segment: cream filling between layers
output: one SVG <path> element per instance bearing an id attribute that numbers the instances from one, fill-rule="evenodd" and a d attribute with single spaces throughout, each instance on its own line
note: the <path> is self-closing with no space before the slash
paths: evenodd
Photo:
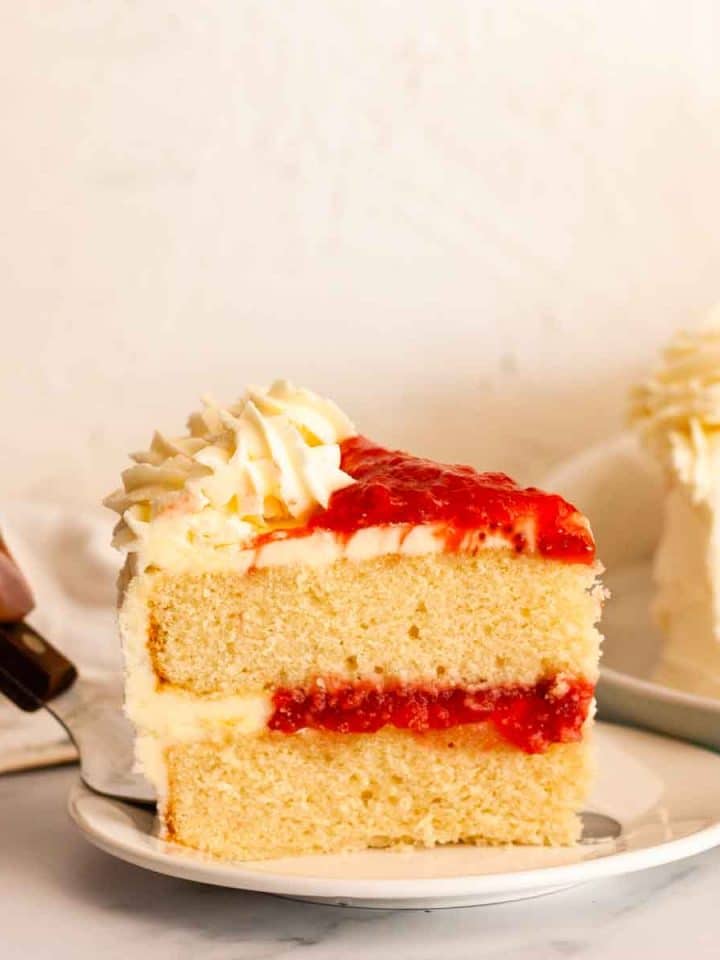
<path id="1" fill-rule="evenodd" d="M 341 559 L 360 561 L 391 554 L 414 556 L 445 552 L 447 548 L 447 530 L 443 524 L 396 524 L 361 528 L 348 537 L 329 530 L 318 530 L 305 534 L 280 534 L 257 545 L 238 543 L 219 545 L 195 540 L 188 536 L 188 526 L 183 514 L 163 516 L 155 521 L 142 547 L 127 557 L 133 574 L 152 567 L 175 573 L 196 573 L 222 570 L 244 573 L 255 567 L 281 566 L 293 564 L 316 565 L 329 564 Z M 512 539 L 501 534 L 470 530 L 453 547 L 453 552 L 475 554 L 481 549 L 515 549 Z M 536 550 L 536 524 L 533 518 L 529 518 L 516 525 L 513 532 L 524 536 L 529 554 Z"/>

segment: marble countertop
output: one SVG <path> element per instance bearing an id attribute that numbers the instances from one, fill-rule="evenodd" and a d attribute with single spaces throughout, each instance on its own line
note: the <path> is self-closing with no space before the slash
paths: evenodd
<path id="1" fill-rule="evenodd" d="M 500 957 L 511 960 L 577 957 L 668 960 L 684 956 L 697 960 L 718 956 L 720 921 L 716 905 L 720 876 L 720 848 L 690 860 L 629 877 L 602 881 L 543 898 L 495 906 L 435 911 L 375 911 L 319 906 L 201 885 L 154 874 L 118 861 L 89 845 L 73 827 L 65 811 L 65 798 L 77 771 L 68 767 L 0 777 L 0 915 L 2 919 L 1 957 L 5 960 L 84 958 L 151 960 L 285 960 L 294 956 L 310 960 L 347 960 L 391 957 L 398 960 L 457 960 Z"/>

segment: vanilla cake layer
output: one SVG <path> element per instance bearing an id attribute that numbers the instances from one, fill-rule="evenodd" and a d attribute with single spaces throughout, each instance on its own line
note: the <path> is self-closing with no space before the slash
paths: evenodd
<path id="1" fill-rule="evenodd" d="M 478 726 L 421 734 L 387 728 L 373 734 L 343 734 L 309 731 L 290 736 L 269 732 L 253 736 L 234 736 L 175 745 L 165 750 L 167 792 L 164 815 L 166 837 L 216 856 L 242 860 L 410 844 L 424 847 L 455 842 L 481 843 L 572 844 L 579 837 L 580 823 L 576 813 L 586 796 L 593 767 L 587 742 L 552 745 L 545 754 L 527 754 L 496 739 Z"/>
<path id="2" fill-rule="evenodd" d="M 594 625 L 600 614 L 601 595 L 595 566 L 554 562 L 532 555 L 517 555 L 506 549 L 483 549 L 475 555 L 451 553 L 411 557 L 386 556 L 360 561 L 342 560 L 315 566 L 295 564 L 254 569 L 242 574 L 231 570 L 196 573 L 149 572 L 131 579 L 120 616 L 126 652 L 142 644 L 161 689 L 214 698 L 271 692 L 278 687 L 308 684 L 318 676 L 349 680 L 428 682 L 487 685 L 530 684 L 547 675 L 568 674 L 595 682 L 600 638 Z"/>

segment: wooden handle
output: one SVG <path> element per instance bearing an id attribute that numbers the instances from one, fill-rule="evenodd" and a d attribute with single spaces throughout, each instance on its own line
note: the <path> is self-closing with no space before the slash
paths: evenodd
<path id="1" fill-rule="evenodd" d="M 72 662 L 50 644 L 36 631 L 23 622 L 13 623 L 0 623 L 0 691 L 10 698 L 17 706 L 26 711 L 35 711 L 71 686 L 77 676 L 77 671 Z"/>

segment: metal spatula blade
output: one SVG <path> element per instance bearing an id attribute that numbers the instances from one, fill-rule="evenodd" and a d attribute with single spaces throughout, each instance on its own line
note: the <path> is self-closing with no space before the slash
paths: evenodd
<path id="1" fill-rule="evenodd" d="M 44 708 L 63 726 L 78 749 L 82 779 L 90 789 L 107 796 L 143 804 L 155 804 L 155 792 L 145 778 L 134 770 L 133 730 L 122 709 L 122 682 L 119 676 L 112 674 L 79 674 L 73 664 L 36 631 L 24 622 L 0 625 L 0 690 L 22 709 L 28 711 Z"/>
<path id="2" fill-rule="evenodd" d="M 142 775 L 134 771 L 134 731 L 122 708 L 122 688 L 120 679 L 113 675 L 87 677 L 80 675 L 68 691 L 51 702 L 46 708 L 64 727 L 78 749 L 82 780 L 94 791 L 110 796 L 139 803 L 155 803 L 155 791 Z"/>

